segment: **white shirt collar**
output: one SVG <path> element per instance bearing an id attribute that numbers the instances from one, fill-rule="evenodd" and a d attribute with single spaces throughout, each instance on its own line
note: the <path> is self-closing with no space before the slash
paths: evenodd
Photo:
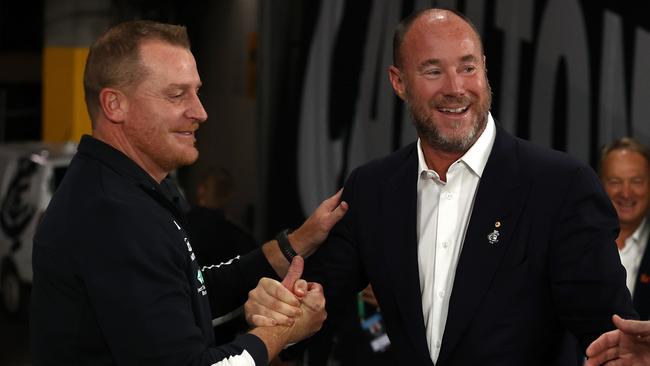
<path id="1" fill-rule="evenodd" d="M 626 246 L 630 244 L 636 245 L 637 246 L 641 246 L 646 244 L 640 240 L 645 237 L 647 237 L 646 233 L 648 229 L 647 220 L 647 218 L 644 218 L 641 223 L 634 232 L 626 241 Z"/>
<path id="2" fill-rule="evenodd" d="M 488 114 L 488 120 L 485 128 L 477 140 L 464 155 L 459 158 L 456 162 L 463 161 L 479 178 L 481 177 L 488 159 L 496 137 L 496 130 L 495 123 L 490 112 Z M 422 173 L 430 170 L 427 165 L 421 146 L 420 138 L 419 137 L 417 142 L 418 160 L 418 176 L 422 176 Z"/>

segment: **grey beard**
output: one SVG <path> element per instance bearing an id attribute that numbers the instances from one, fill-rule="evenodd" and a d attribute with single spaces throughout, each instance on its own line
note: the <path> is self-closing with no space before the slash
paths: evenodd
<path id="1" fill-rule="evenodd" d="M 416 113 L 411 104 L 407 104 L 407 108 L 419 136 L 427 142 L 431 146 L 442 151 L 450 153 L 462 153 L 467 151 L 476 141 L 485 128 L 487 121 L 488 112 L 476 123 L 467 135 L 459 138 L 448 138 L 441 135 L 438 129 L 428 116 L 426 118 L 419 118 L 420 114 Z"/>

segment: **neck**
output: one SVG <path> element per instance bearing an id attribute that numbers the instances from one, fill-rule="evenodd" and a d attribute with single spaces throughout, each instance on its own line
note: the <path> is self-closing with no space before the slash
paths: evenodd
<path id="1" fill-rule="evenodd" d="M 123 132 L 120 125 L 111 126 L 112 122 L 108 121 L 98 122 L 96 127 L 93 129 L 92 136 L 97 139 L 111 146 L 126 155 L 152 177 L 156 182 L 161 183 L 168 173 L 156 167 L 156 165 L 136 150 Z"/>
<path id="2" fill-rule="evenodd" d="M 616 240 L 617 247 L 621 250 L 625 247 L 625 242 L 628 238 L 632 236 L 640 224 L 640 222 L 633 225 L 629 225 L 621 224 L 619 234 Z"/>
<path id="3" fill-rule="evenodd" d="M 458 160 L 466 152 L 450 152 L 442 151 L 431 146 L 423 139 L 420 139 L 422 151 L 428 168 L 434 170 L 439 176 L 441 180 L 446 182 L 446 174 L 451 164 Z"/>

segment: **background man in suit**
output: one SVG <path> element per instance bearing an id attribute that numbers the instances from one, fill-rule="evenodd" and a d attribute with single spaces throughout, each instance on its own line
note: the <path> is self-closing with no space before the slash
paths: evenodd
<path id="1" fill-rule="evenodd" d="M 615 212 L 593 169 L 565 154 L 545 149 L 514 137 L 496 125 L 490 112 L 491 93 L 486 74 L 486 61 L 478 33 L 468 20 L 448 10 L 430 9 L 414 13 L 399 24 L 394 37 L 394 65 L 389 68 L 389 77 L 396 94 L 405 101 L 418 133 L 418 141 L 390 155 L 355 169 L 347 179 L 343 196 L 350 206 L 347 215 L 337 224 L 324 245 L 308 260 L 306 270 L 323 284 L 328 302 L 329 319 L 336 320 L 338 297 L 361 290 L 370 282 L 383 313 L 390 342 L 401 364 L 428 365 L 576 365 L 575 345 L 564 343 L 571 333 L 577 336 L 583 350 L 597 336 L 612 328 L 611 313 L 635 317 L 615 244 L 618 228 Z M 267 288 L 265 293 L 253 292 L 247 308 L 260 315 L 275 317 Z"/>
<path id="2" fill-rule="evenodd" d="M 600 170 L 600 177 L 607 192 L 616 210 L 620 227 L 620 232 L 616 240 L 622 263 L 626 270 L 627 276 L 627 286 L 632 296 L 635 308 L 641 319 L 646 320 L 650 315 L 650 256 L 647 249 L 650 230 L 647 219 L 648 209 L 650 205 L 650 151 L 633 138 L 624 137 L 603 148 L 601 156 Z"/>

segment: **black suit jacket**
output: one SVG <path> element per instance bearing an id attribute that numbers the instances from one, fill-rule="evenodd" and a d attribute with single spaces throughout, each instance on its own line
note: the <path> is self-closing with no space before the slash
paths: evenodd
<path id="1" fill-rule="evenodd" d="M 610 316 L 615 313 L 635 317 L 615 243 L 618 230 L 616 214 L 592 169 L 565 154 L 542 148 L 516 138 L 497 127 L 496 140 L 479 184 L 464 243 L 458 262 L 441 349 L 437 365 L 575 365 L 575 352 L 563 352 L 564 340 L 569 332 L 575 334 L 584 348 L 600 334 L 613 328 Z M 323 282 L 329 306 L 330 319 L 336 322 L 338 298 L 360 290 L 370 281 L 383 312 L 394 351 L 405 365 L 432 365 L 427 345 L 418 274 L 416 217 L 418 168 L 417 145 L 413 143 L 389 156 L 369 163 L 353 171 L 345 185 L 343 197 L 350 205 L 350 210 L 318 252 L 308 260 L 309 276 Z M 498 242 L 491 244 L 487 235 L 498 229 Z"/>
<path id="2" fill-rule="evenodd" d="M 640 319 L 645 320 L 650 319 L 650 239 L 649 237 L 640 265 L 635 283 L 635 286 L 633 298 L 634 308 L 638 312 Z"/>

